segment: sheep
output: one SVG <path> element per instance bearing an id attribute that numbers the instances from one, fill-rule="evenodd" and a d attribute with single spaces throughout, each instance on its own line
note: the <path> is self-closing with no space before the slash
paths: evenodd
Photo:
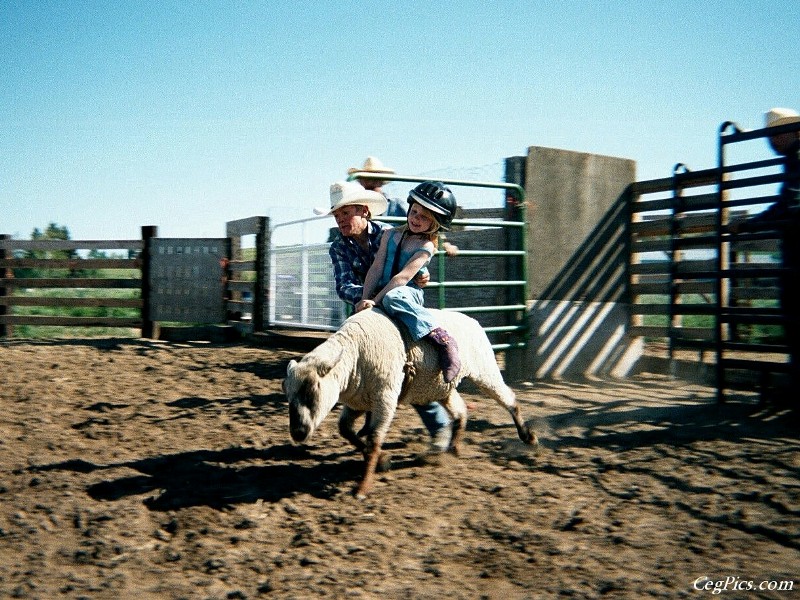
<path id="1" fill-rule="evenodd" d="M 428 341 L 411 342 L 403 329 L 376 308 L 357 313 L 346 320 L 337 332 L 301 359 L 289 361 L 283 387 L 288 400 L 291 438 L 297 443 L 306 443 L 339 400 L 344 404 L 339 421 L 339 433 L 365 455 L 365 468 L 363 477 L 355 491 L 357 497 L 363 499 L 370 492 L 381 455 L 381 449 L 399 402 L 422 404 L 439 401 L 453 417 L 453 434 L 449 450 L 458 456 L 467 418 L 467 407 L 456 389 L 461 379 L 468 379 L 509 411 L 521 440 L 533 446 L 538 445 L 537 437 L 522 420 L 514 392 L 504 383 L 488 338 L 477 321 L 461 313 L 434 310 L 435 318 L 457 340 L 462 366 L 457 378 L 449 384 L 444 382 L 439 366 L 437 349 Z M 355 420 L 366 411 L 372 412 L 365 443 L 354 430 Z"/>

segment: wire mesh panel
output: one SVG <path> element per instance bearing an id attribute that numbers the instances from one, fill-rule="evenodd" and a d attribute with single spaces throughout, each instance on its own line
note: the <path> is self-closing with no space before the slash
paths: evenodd
<path id="1" fill-rule="evenodd" d="M 273 302 L 271 306 L 270 323 L 278 325 L 336 330 L 345 318 L 345 304 L 336 296 L 333 270 L 328 252 L 329 243 L 305 245 L 275 246 L 272 253 L 271 285 Z"/>
<path id="2" fill-rule="evenodd" d="M 150 308 L 152 321 L 203 323 L 219 323 L 225 321 L 223 260 L 226 252 L 226 239 L 197 239 L 153 238 L 149 241 L 151 262 L 150 280 L 151 292 Z"/>

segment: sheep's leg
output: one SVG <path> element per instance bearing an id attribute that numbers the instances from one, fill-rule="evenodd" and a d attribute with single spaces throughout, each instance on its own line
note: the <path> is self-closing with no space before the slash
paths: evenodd
<path id="1" fill-rule="evenodd" d="M 359 452 L 364 452 L 366 446 L 363 440 L 359 437 L 354 428 L 355 421 L 365 412 L 356 410 L 345 406 L 342 410 L 338 423 L 339 431 L 340 435 L 356 447 Z"/>
<path id="2" fill-rule="evenodd" d="M 468 413 L 466 405 L 462 398 L 455 389 L 451 389 L 447 398 L 440 402 L 452 417 L 452 435 L 450 445 L 450 449 L 455 455 L 459 456 L 461 451 L 460 446 L 466 426 Z"/>
<path id="3" fill-rule="evenodd" d="M 530 429 L 521 416 L 520 409 L 513 391 L 506 385 L 497 369 L 496 373 L 491 370 L 481 374 L 481 376 L 473 378 L 474 383 L 485 393 L 508 410 L 516 427 L 520 440 L 529 445 L 538 445 L 538 440 L 536 434 Z"/>
<path id="4" fill-rule="evenodd" d="M 523 420 L 520 413 L 519 405 L 515 404 L 513 408 L 509 410 L 516 427 L 520 440 L 529 445 L 538 445 L 538 440 L 536 435 Z"/>
<path id="5" fill-rule="evenodd" d="M 364 499 L 371 490 L 374 484 L 375 474 L 378 468 L 382 453 L 381 450 L 383 440 L 383 436 L 370 436 L 365 452 L 365 469 L 363 478 L 357 487 L 355 493 L 356 498 L 360 499 Z"/>
<path id="6" fill-rule="evenodd" d="M 383 398 L 372 411 L 370 429 L 364 451 L 365 459 L 365 465 L 364 476 L 355 491 L 356 498 L 363 499 L 373 488 L 376 470 L 386 470 L 388 463 L 388 456 L 380 450 L 383 443 L 396 410 L 397 396 Z"/>

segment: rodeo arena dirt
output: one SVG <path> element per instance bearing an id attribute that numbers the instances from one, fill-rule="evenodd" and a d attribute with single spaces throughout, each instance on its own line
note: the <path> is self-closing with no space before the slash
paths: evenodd
<path id="1" fill-rule="evenodd" d="M 15 339 L 0 342 L 0 596 L 7 598 L 173 599 L 328 598 L 699 598 L 788 598 L 800 595 L 800 451 L 796 412 L 758 403 L 757 396 L 740 393 L 719 406 L 712 388 L 645 373 L 624 381 L 534 382 L 514 385 L 523 413 L 540 440 L 538 451 L 521 443 L 505 409 L 465 388 L 470 415 L 461 456 L 423 461 L 428 436 L 414 410 L 401 405 L 384 447 L 392 454 L 393 469 L 379 474 L 373 492 L 363 501 L 351 494 L 364 468 L 362 458 L 338 435 L 335 409 L 308 445 L 294 445 L 289 437 L 287 404 L 280 387 L 289 361 L 303 352 L 242 343 L 218 344 L 117 339 L 31 341 Z"/>

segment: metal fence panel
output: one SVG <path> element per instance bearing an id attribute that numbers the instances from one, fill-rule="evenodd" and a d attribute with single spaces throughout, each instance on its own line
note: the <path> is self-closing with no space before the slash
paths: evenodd
<path id="1" fill-rule="evenodd" d="M 151 294 L 150 308 L 152 321 L 203 323 L 220 323 L 225 321 L 225 296 L 223 260 L 226 256 L 226 239 L 215 239 L 150 238 L 149 243 L 151 262 L 150 280 Z"/>
<path id="2" fill-rule="evenodd" d="M 337 330 L 346 316 L 346 304 L 338 298 L 335 289 L 335 282 L 328 250 L 330 243 L 318 243 L 309 245 L 277 246 L 272 249 L 271 287 L 273 301 L 270 308 L 270 325 L 330 330 Z"/>

